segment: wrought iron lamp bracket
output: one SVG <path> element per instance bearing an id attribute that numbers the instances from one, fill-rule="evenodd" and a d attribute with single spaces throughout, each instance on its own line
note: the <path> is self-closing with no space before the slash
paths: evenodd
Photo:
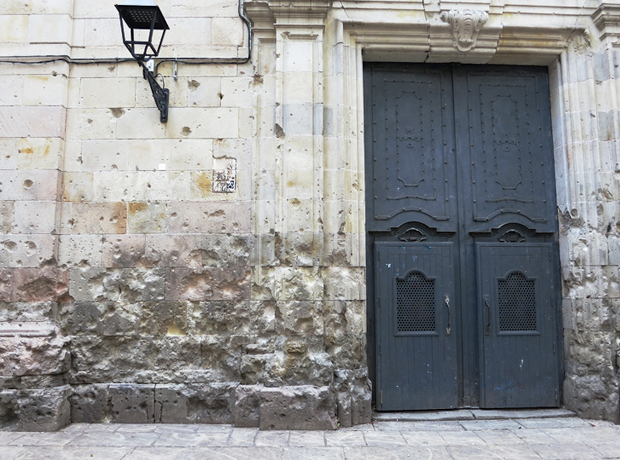
<path id="1" fill-rule="evenodd" d="M 138 64 L 143 68 L 143 76 L 148 82 L 157 107 L 160 112 L 160 120 L 162 123 L 166 123 L 168 118 L 169 96 L 169 90 L 166 88 L 162 88 L 157 81 L 155 76 L 146 66 L 142 60 L 137 60 Z"/>

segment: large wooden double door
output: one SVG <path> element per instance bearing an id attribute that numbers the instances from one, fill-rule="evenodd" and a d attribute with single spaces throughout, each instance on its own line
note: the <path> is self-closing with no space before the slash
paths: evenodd
<path id="1" fill-rule="evenodd" d="M 560 380 L 558 338 L 559 267 L 557 245 L 557 218 L 547 69 L 499 66 L 368 64 L 365 71 L 367 225 L 369 301 L 373 343 L 377 410 L 421 410 L 466 407 L 502 408 L 558 406 Z"/>

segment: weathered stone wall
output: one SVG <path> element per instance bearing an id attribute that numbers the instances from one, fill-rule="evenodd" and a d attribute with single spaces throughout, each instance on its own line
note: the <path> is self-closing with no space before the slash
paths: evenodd
<path id="1" fill-rule="evenodd" d="M 0 62 L 0 424 L 9 429 L 55 429 L 72 422 L 232 423 L 263 428 L 331 428 L 369 421 L 371 407 L 367 355 L 364 218 L 363 60 L 550 65 L 552 92 L 564 302 L 566 377 L 563 402 L 585 416 L 618 420 L 620 321 L 618 203 L 619 75 L 614 1 L 597 13 L 599 0 L 563 2 L 560 15 L 556 1 L 521 2 L 506 0 L 398 2 L 355 2 L 336 4 L 326 0 L 309 2 L 246 1 L 254 33 L 252 60 L 246 63 L 189 65 L 166 62 L 158 66 L 172 97 L 168 123 L 163 125 L 139 66 L 132 62 L 27 64 Z M 0 3 L 0 56 L 70 56 L 74 58 L 125 58 L 114 0 L 10 0 Z M 170 25 L 161 56 L 242 57 L 248 54 L 247 33 L 232 0 L 157 0 Z M 450 26 L 440 18 L 442 12 L 466 7 L 490 13 L 472 51 L 456 50 Z"/>
<path id="2" fill-rule="evenodd" d="M 620 213 L 620 158 L 619 154 L 620 124 L 619 118 L 620 56 L 609 36 L 596 27 L 591 27 L 587 32 L 575 36 L 569 48 L 562 56 L 551 80 L 557 84 L 554 117 L 558 199 L 563 287 L 563 314 L 565 354 L 564 404 L 586 417 L 620 421 L 620 283 L 619 278 L 620 258 L 619 219 Z M 593 13 L 594 18 L 612 13 L 608 6 Z"/>

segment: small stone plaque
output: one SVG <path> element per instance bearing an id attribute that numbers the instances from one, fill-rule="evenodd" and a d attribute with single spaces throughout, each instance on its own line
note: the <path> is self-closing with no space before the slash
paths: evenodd
<path id="1" fill-rule="evenodd" d="M 236 166 L 237 160 L 233 158 L 215 158 L 213 165 L 214 167 L 213 172 L 212 189 L 213 193 L 234 193 L 236 190 Z"/>

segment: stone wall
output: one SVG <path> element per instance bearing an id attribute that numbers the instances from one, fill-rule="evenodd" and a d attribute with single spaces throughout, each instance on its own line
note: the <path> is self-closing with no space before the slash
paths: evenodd
<path id="1" fill-rule="evenodd" d="M 247 1 L 245 7 L 253 23 L 253 59 L 244 63 L 248 36 L 234 0 L 157 0 L 170 25 L 161 57 L 231 58 L 236 63 L 159 65 L 172 99 L 168 122 L 163 125 L 139 66 L 116 59 L 130 56 L 122 45 L 114 0 L 7 1 L 0 3 L 0 61 L 0 80 L 0 424 L 7 429 L 56 429 L 70 422 L 230 423 L 263 428 L 332 428 L 370 421 L 371 414 L 365 276 L 363 60 L 549 65 L 552 92 L 564 302 L 565 369 L 564 404 L 585 416 L 618 421 L 620 326 L 618 190 L 618 106 L 617 1 L 597 10 L 599 0 L 563 2 L 560 15 L 555 0 L 524 2 L 505 0 L 403 2 Z M 490 16 L 471 51 L 459 51 L 441 12 L 466 8 L 486 11 Z M 32 65 L 43 56 L 104 59 L 98 63 L 56 61 Z"/>

